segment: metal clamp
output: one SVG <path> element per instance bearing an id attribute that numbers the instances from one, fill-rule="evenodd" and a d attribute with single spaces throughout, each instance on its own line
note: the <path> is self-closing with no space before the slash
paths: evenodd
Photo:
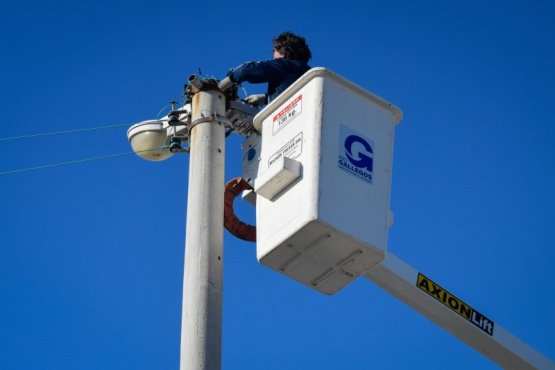
<path id="1" fill-rule="evenodd" d="M 224 125 L 234 129 L 234 125 L 233 123 L 228 117 L 214 113 L 209 116 L 199 118 L 191 122 L 187 127 L 188 131 L 190 132 L 196 125 L 207 122 L 216 121 L 220 123 L 224 123 Z"/>

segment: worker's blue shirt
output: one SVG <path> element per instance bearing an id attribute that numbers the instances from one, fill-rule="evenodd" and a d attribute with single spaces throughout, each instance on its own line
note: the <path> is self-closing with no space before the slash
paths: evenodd
<path id="1" fill-rule="evenodd" d="M 243 64 L 238 67 L 231 70 L 228 74 L 229 78 L 234 82 L 239 84 L 243 82 L 256 83 L 268 83 L 267 97 L 268 103 L 272 101 L 306 72 L 310 69 L 307 63 L 297 60 L 291 60 L 283 58 L 278 58 L 270 60 L 255 62 L 248 62 Z"/>

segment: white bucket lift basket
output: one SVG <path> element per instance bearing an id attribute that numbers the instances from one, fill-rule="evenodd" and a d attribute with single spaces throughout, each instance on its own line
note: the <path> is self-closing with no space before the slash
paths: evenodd
<path id="1" fill-rule="evenodd" d="M 384 100 L 324 68 L 313 68 L 304 75 L 255 117 L 254 126 L 262 135 L 252 134 L 244 143 L 243 177 L 252 185 L 256 193 L 257 259 L 263 264 L 325 294 L 333 294 L 367 271 L 384 258 L 387 245 L 388 228 L 393 222 L 389 211 L 394 129 L 403 116 L 399 109 Z"/>

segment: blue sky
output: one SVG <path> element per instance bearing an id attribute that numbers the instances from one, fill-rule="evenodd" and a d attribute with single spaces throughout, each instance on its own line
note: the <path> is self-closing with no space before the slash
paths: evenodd
<path id="1" fill-rule="evenodd" d="M 186 153 L 155 164 L 131 155 L 11 174 L 6 172 L 130 152 L 125 125 L 156 117 L 171 100 L 179 99 L 188 75 L 199 72 L 219 78 L 244 61 L 271 58 L 271 38 L 286 29 L 306 36 L 314 57 L 310 65 L 326 67 L 400 107 L 405 117 L 396 130 L 391 208 L 395 213 L 395 225 L 389 230 L 390 251 L 547 356 L 555 360 L 554 264 L 555 154 L 555 5 L 550 1 L 369 1 L 364 4 L 343 2 L 326 5 L 316 1 L 276 3 L 206 1 L 202 2 L 136 1 L 33 1 L 2 4 L 0 15 L 1 138 L 120 125 L 111 129 L 0 141 L 0 348 L 0 367 L 10 369 L 173 369 L 178 368 L 188 168 Z M 223 352 L 223 369 L 321 369 L 412 368 L 495 369 L 496 365 L 365 279 L 359 279 L 334 296 L 321 295 L 257 263 L 254 244 L 241 241 L 225 232 Z M 240 175 L 241 136 L 227 138 L 226 180 Z M 243 219 L 254 223 L 253 207 L 240 203 L 235 206 Z M 249 94 L 265 91 L 263 86 L 244 85 Z"/>

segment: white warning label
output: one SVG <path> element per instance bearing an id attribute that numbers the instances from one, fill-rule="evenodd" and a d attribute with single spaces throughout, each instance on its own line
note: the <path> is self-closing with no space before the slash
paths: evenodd
<path id="1" fill-rule="evenodd" d="M 302 152 L 303 133 L 301 132 L 294 138 L 288 142 L 273 155 L 269 159 L 269 166 L 270 166 L 282 157 L 287 157 L 293 159 L 297 158 Z"/>
<path id="2" fill-rule="evenodd" d="M 288 104 L 279 112 L 273 117 L 273 136 L 301 113 L 302 111 L 302 93 Z"/>

